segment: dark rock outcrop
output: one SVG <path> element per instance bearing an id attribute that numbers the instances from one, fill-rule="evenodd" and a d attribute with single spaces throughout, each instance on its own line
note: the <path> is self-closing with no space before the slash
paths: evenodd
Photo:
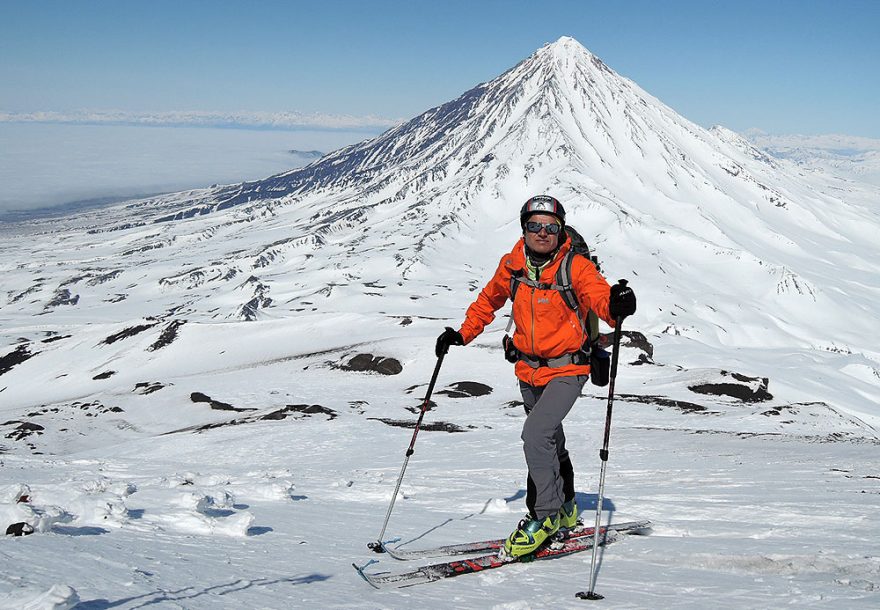
<path id="1" fill-rule="evenodd" d="M 722 381 L 689 385 L 688 388 L 695 393 L 722 396 L 728 396 L 749 403 L 761 402 L 770 400 L 774 397 L 767 391 L 770 378 L 751 377 L 737 373 L 721 370 Z M 727 376 L 738 382 L 727 381 Z"/>
<path id="2" fill-rule="evenodd" d="M 16 349 L 8 353 L 0 358 L 0 376 L 10 370 L 15 366 L 29 359 L 36 355 L 36 353 L 31 353 L 27 345 L 19 345 Z"/>
<path id="3" fill-rule="evenodd" d="M 363 372 L 374 372 L 386 375 L 396 375 L 402 372 L 403 368 L 400 362 L 394 358 L 389 357 L 375 356 L 371 354 L 358 354 L 346 363 L 338 367 L 344 370 Z"/>
<path id="4" fill-rule="evenodd" d="M 225 402 L 215 400 L 200 392 L 193 392 L 190 396 L 191 401 L 195 403 L 208 403 L 211 409 L 215 410 L 239 412 L 244 412 L 257 410 L 252 408 L 237 408 Z"/>
<path id="5" fill-rule="evenodd" d="M 158 339 L 148 349 L 148 351 L 155 351 L 168 345 L 176 339 L 179 328 L 186 323 L 186 320 L 172 320 L 165 328 Z"/>
<path id="6" fill-rule="evenodd" d="M 494 389 L 486 384 L 472 381 L 459 381 L 451 384 L 445 389 L 435 393 L 448 396 L 451 398 L 462 398 L 489 395 Z"/>
<path id="7" fill-rule="evenodd" d="M 126 338 L 133 336 L 149 329 L 156 325 L 156 322 L 138 325 L 126 328 L 119 332 L 111 335 L 104 339 L 101 343 L 109 345 Z"/>
<path id="8" fill-rule="evenodd" d="M 419 430 L 429 431 L 460 432 L 464 432 L 468 429 L 474 429 L 473 425 L 466 428 L 461 426 L 446 422 L 438 421 L 436 422 L 422 423 Z M 400 420 L 396 420 L 388 418 L 369 418 L 367 419 L 378 421 L 390 426 L 414 429 L 416 425 L 416 421 Z"/>

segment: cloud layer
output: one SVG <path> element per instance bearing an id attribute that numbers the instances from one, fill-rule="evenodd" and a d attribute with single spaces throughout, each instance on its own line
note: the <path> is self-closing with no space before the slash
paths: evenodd
<path id="1" fill-rule="evenodd" d="M 294 111 L 286 112 L 253 112 L 177 111 L 140 113 L 114 110 L 80 110 L 69 112 L 46 111 L 30 112 L 0 112 L 0 122 L 137 125 L 148 126 L 179 126 L 263 129 L 367 129 L 388 128 L 400 123 L 401 119 L 392 119 L 370 115 L 360 116 L 317 113 L 308 114 Z"/>

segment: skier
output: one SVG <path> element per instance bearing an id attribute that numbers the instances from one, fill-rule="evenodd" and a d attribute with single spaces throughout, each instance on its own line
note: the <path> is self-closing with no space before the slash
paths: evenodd
<path id="1" fill-rule="evenodd" d="M 494 275 L 467 310 L 464 322 L 457 332 L 448 326 L 436 341 L 436 356 L 447 353 L 449 346 L 468 344 L 483 331 L 515 290 L 512 314 L 516 327 L 512 342 L 505 341 L 505 355 L 514 362 L 527 417 L 521 435 L 528 471 L 526 503 L 529 513 L 505 541 L 504 549 L 510 556 L 519 557 L 536 551 L 562 527 L 573 528 L 577 521 L 573 469 L 566 447 L 562 422 L 578 397 L 590 371 L 587 334 L 584 317 L 590 309 L 613 327 L 616 318 L 632 315 L 637 307 L 632 288 L 618 284 L 611 287 L 588 258 L 576 255 L 572 260 L 571 284 L 583 315 L 566 305 L 555 279 L 562 260 L 571 246 L 565 227 L 565 211 L 559 200 L 547 195 L 539 195 L 529 199 L 521 208 L 520 219 L 523 235 L 510 252 L 502 257 Z"/>

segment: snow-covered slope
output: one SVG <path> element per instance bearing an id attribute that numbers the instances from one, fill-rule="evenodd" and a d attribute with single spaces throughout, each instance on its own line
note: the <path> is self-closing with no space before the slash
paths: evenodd
<path id="1" fill-rule="evenodd" d="M 458 326 L 464 310 L 518 235 L 518 207 L 533 193 L 555 194 L 598 254 L 609 279 L 628 278 L 640 299 L 623 351 L 609 491 L 613 517 L 651 518 L 658 523 L 656 536 L 615 546 L 604 563 L 629 606 L 669 606 L 668 594 L 690 590 L 680 605 L 698 607 L 737 590 L 732 606 L 767 606 L 825 598 L 867 605 L 880 580 L 876 527 L 865 517 L 878 509 L 876 477 L 880 390 L 876 188 L 813 174 L 763 153 L 728 129 L 701 129 L 610 69 L 572 38 L 561 38 L 500 76 L 371 140 L 329 154 L 306 167 L 260 181 L 143 200 L 55 221 L 5 226 L 0 249 L 0 408 L 5 487 L 0 516 L 36 522 L 44 534 L 10 542 L 9 553 L 41 591 L 70 585 L 89 608 L 163 601 L 194 607 L 380 606 L 527 607 L 570 601 L 571 573 L 585 574 L 577 559 L 478 577 L 424 594 L 371 598 L 348 565 L 378 531 L 433 362 L 433 341 L 444 325 Z M 525 478 L 518 439 L 523 417 L 510 367 L 500 355 L 501 319 L 473 344 L 449 355 L 391 529 L 415 544 L 501 535 L 516 524 Z M 583 509 L 595 502 L 593 463 L 601 429 L 601 390 L 587 387 L 583 405 L 569 418 Z M 58 552 L 107 556 L 107 583 L 73 568 L 62 579 L 45 566 Z M 631 573 L 654 574 L 655 587 L 625 582 Z M 840 535 L 810 527 L 818 519 L 832 520 Z M 845 496 L 832 511 L 818 489 Z M 182 545 L 205 566 L 186 568 Z M 139 549 L 151 559 L 124 558 L 123 547 Z M 838 537 L 851 542 L 847 550 L 826 548 Z M 346 533 L 325 542 L 327 529 Z"/>
<path id="2" fill-rule="evenodd" d="M 840 135 L 807 136 L 799 135 L 771 135 L 755 130 L 751 130 L 744 135 L 751 143 L 777 157 L 789 160 L 807 170 L 840 176 L 846 179 L 864 182 L 880 187 L 880 140 L 869 138 Z"/>

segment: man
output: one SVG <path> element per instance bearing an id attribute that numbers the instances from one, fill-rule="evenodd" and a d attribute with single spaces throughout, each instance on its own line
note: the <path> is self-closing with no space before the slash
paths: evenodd
<path id="1" fill-rule="evenodd" d="M 636 307 L 635 296 L 631 288 L 620 285 L 610 286 L 586 256 L 573 256 L 571 268 L 571 283 L 579 305 L 577 312 L 567 305 L 555 280 L 561 264 L 571 245 L 565 230 L 565 211 L 559 201 L 546 195 L 529 198 L 522 208 L 520 217 L 523 236 L 509 253 L 503 256 L 494 275 L 468 309 L 459 331 L 447 327 L 437 340 L 436 351 L 438 357 L 447 352 L 450 345 L 467 345 L 494 320 L 495 314 L 514 293 L 512 315 L 516 328 L 511 345 L 505 344 L 505 354 L 516 359 L 515 372 L 518 379 L 527 415 L 521 436 L 528 469 L 526 502 L 529 512 L 505 542 L 505 552 L 516 557 L 533 553 L 562 527 L 573 528 L 577 521 L 573 469 L 566 447 L 562 422 L 578 397 L 590 371 L 585 317 L 590 309 L 613 327 L 617 318 L 632 315 Z"/>

